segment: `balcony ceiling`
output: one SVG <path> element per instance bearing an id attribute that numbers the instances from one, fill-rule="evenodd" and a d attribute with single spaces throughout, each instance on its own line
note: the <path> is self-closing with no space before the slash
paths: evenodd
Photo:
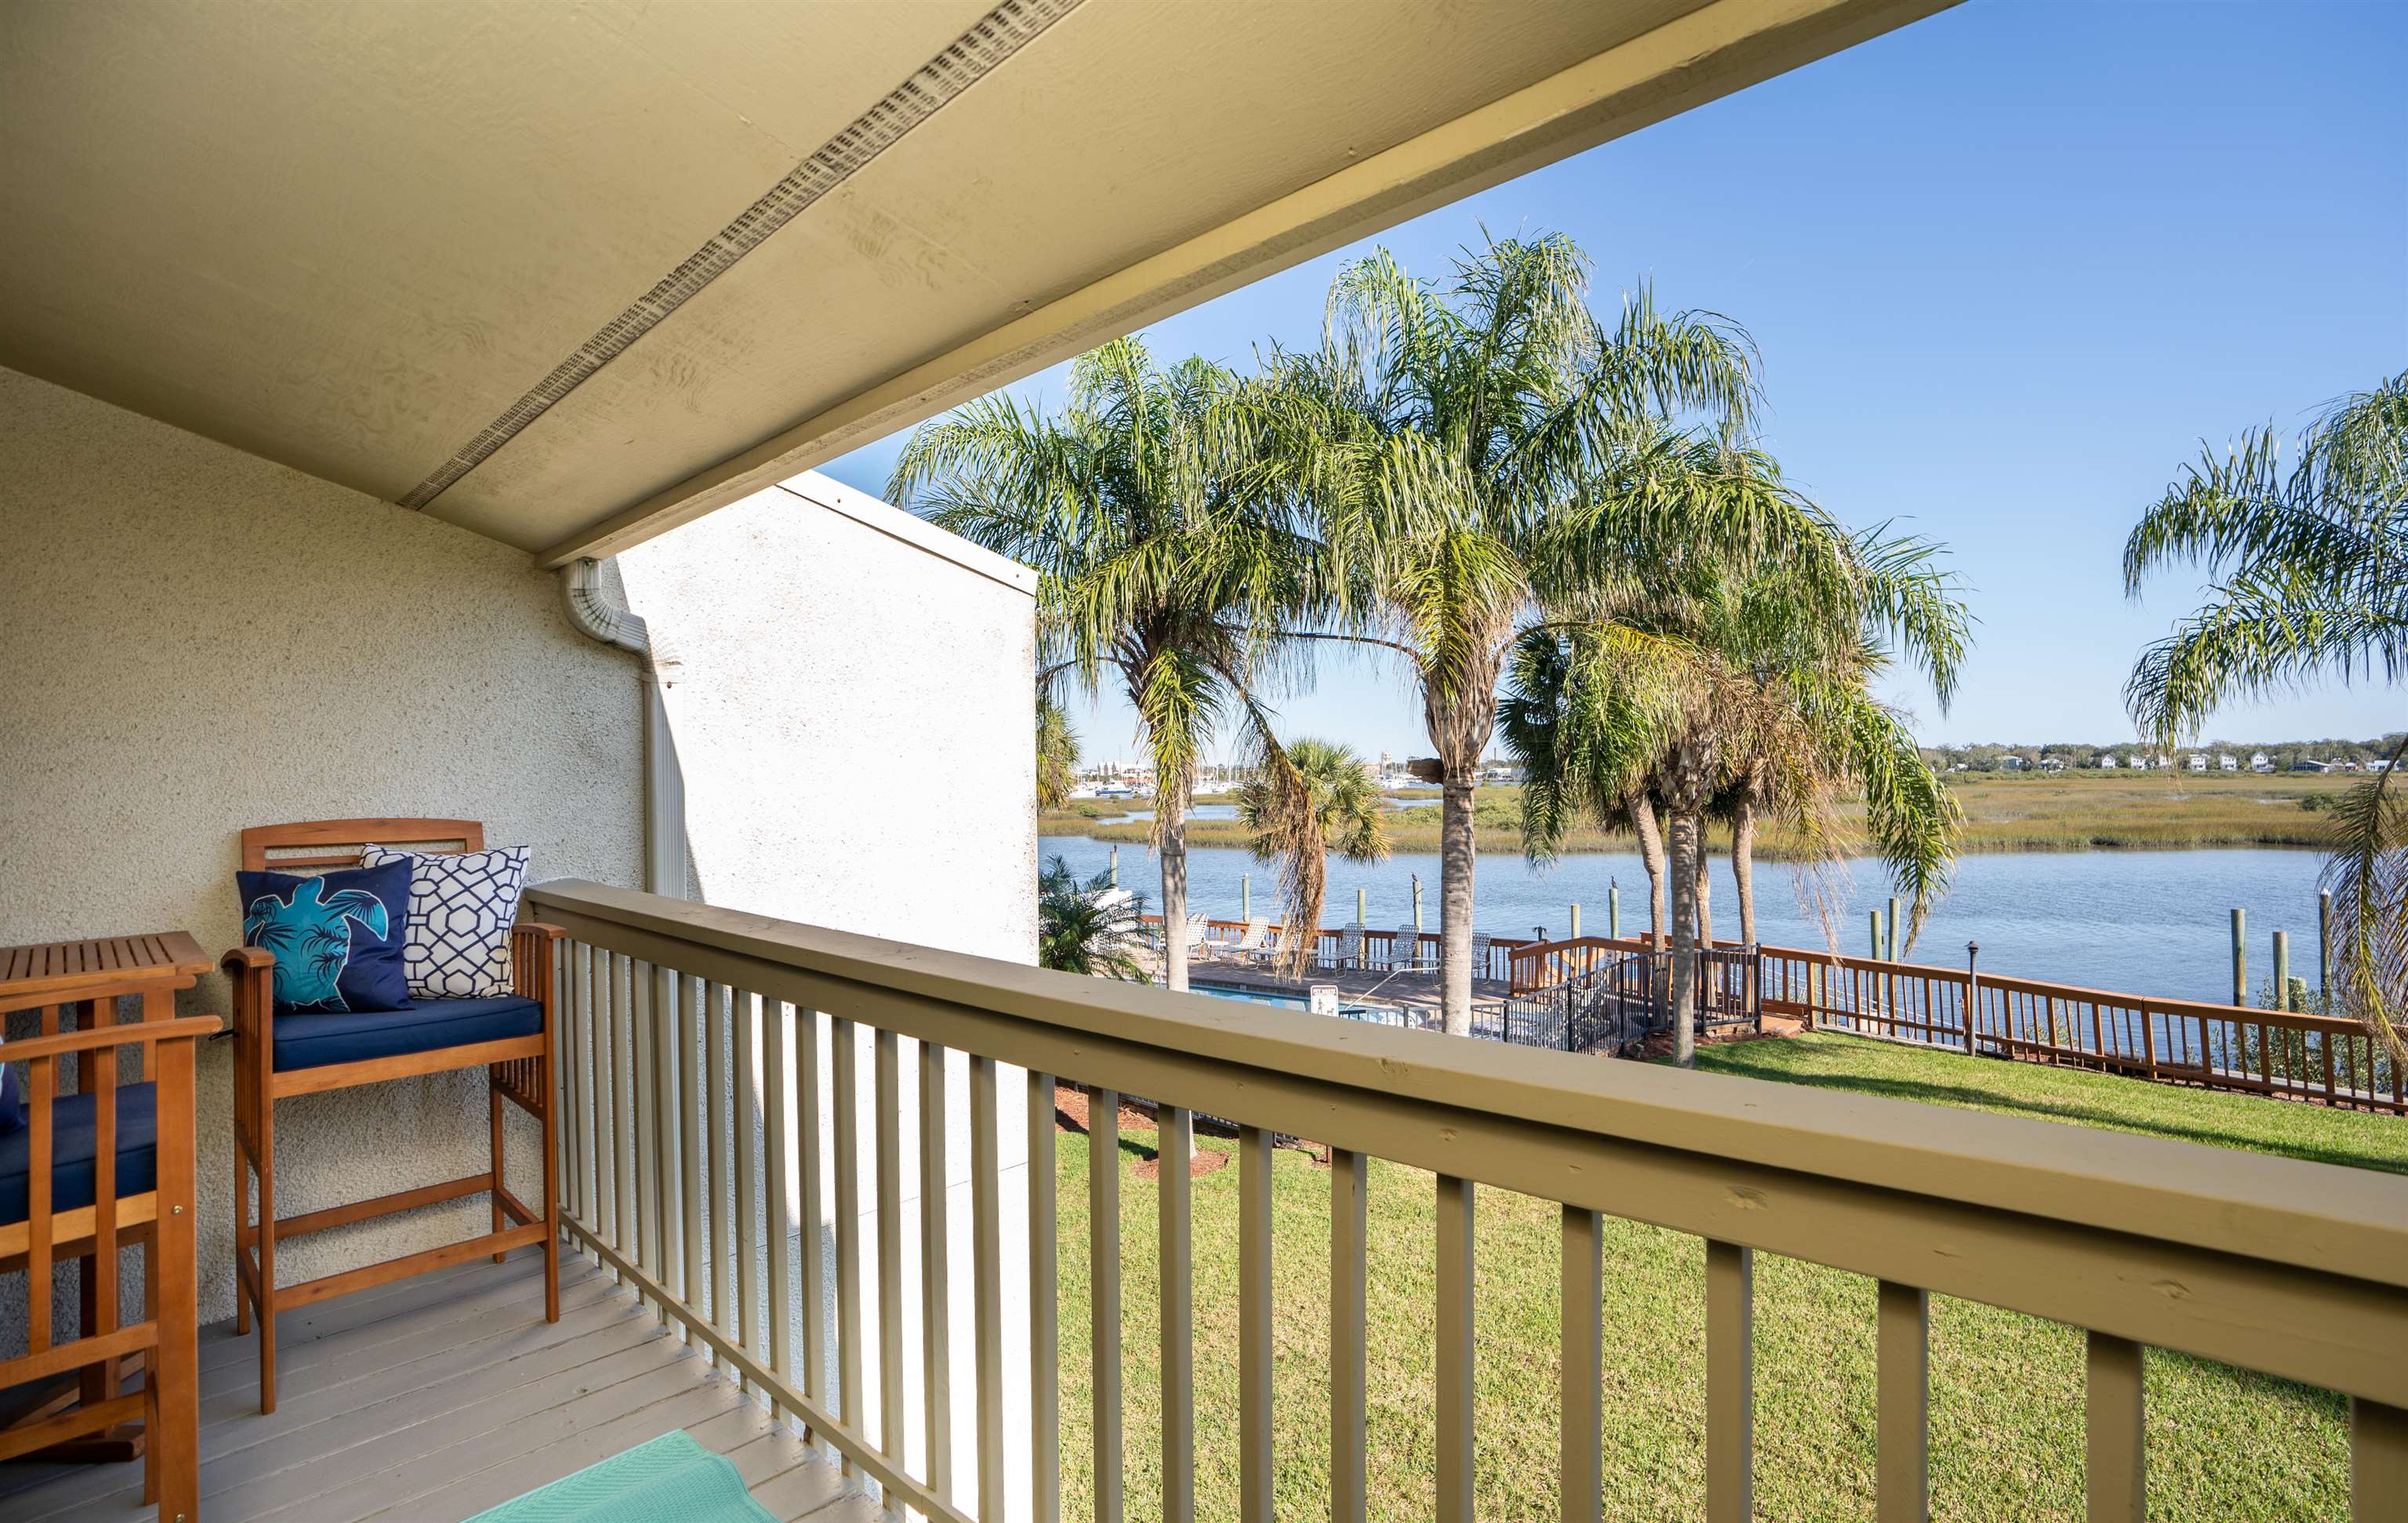
<path id="1" fill-rule="evenodd" d="M 1453 198 L 1938 9 L 1946 0 L 913 0 L 901 4 L 648 0 L 173 5 L 22 0 L 0 10 L 0 362 L 544 555 L 608 553 L 1107 338 Z"/>

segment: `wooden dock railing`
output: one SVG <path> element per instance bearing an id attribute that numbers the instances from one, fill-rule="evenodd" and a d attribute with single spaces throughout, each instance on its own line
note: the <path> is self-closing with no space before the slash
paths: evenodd
<path id="1" fill-rule="evenodd" d="M 1960 1051 L 2059 1064 L 2201 1087 L 2295 1099 L 2391 1114 L 2408 1114 L 2408 1072 L 2360 1023 L 2345 1018 L 2112 992 L 2033 980 L 1778 946 L 1761 946 L 1762 1005 L 1767 1013 L 1794 1017 L 1812 1027 L 1914 1042 Z M 1584 938 L 1518 946 L 1511 955 L 1514 989 L 1548 987 L 1648 945 L 1644 939 Z"/>
<path id="2" fill-rule="evenodd" d="M 1561 1203 L 1560 1491 L 1565 1517 L 1596 1518 L 1604 1490 L 1602 1216 L 1641 1220 L 1693 1236 L 1703 1289 L 1705 1517 L 1739 1523 L 1752 1516 L 1754 1323 L 1785 1309 L 1756 1296 L 1755 1252 L 1811 1260 L 1879 1281 L 1877 1507 L 1885 1519 L 1926 1516 L 1929 1296 L 1966 1298 L 2086 1329 L 2088 1517 L 2138 1521 L 2145 1495 L 2143 1348 L 2153 1344 L 2337 1391 L 2351 1399 L 2355 1517 L 2397 1518 L 2408 1494 L 2408 1199 L 2396 1176 L 2058 1124 L 1922 1105 L 1634 1063 L 1565 1063 L 1555 1054 L 1364 1023 L 1330 1021 L 873 939 L 586 883 L 551 882 L 528 892 L 542 918 L 561 925 L 564 1227 L 732 1372 L 905 1508 L 948 1523 L 1057 1523 L 1063 1473 L 1054 1101 L 1056 1076 L 1089 1087 L 1090 1146 L 1114 1157 L 1121 1093 L 1157 1103 L 1165 1157 L 1179 1157 L 1198 1112 L 1239 1125 L 1238 1303 L 1235 1342 L 1240 1519 L 1268 1523 L 1275 1492 L 1274 1361 L 1326 1364 L 1327 1454 L 1300 1462 L 1329 1476 L 1336 1517 L 1367 1512 L 1367 1158 L 1426 1170 L 1437 1206 L 1432 1517 L 1470 1523 L 1479 1407 L 1474 1201 L 1487 1187 Z M 1185 1169 L 1166 1169 L 1158 1194 L 1160 1494 L 1124 1497 L 1120 1171 L 1089 1174 L 1095 1515 L 1190 1520 L 1197 1513 L 1193 1203 Z M 1329 1144 L 1330 1323 L 1326 1353 L 1275 1343 L 1270 1145 L 1282 1132 Z M 966 1071 L 968 1139 L 952 1138 L 942 1103 L 919 1112 L 923 1200 L 967 1142 L 972 1288 L 961 1308 L 937 1274 L 915 1307 L 902 1298 L 904 1254 L 946 1261 L 946 1213 L 903 1208 L 901 1115 L 908 1040 L 924 1096 Z M 903 1322 L 972 1329 L 972 1451 L 908 1448 Z M 1025 1179 L 1006 1179 L 999 1099 L 1010 1084 L 1028 1094 Z M 924 1392 L 952 1389 L 948 1339 L 924 1340 Z M 1006 1210 L 1025 1211 L 1025 1266 L 1005 1261 Z M 1006 1347 L 1027 1350 L 1029 1381 L 1006 1387 Z M 1014 1485 L 1010 1452 L 1025 1445 L 1034 1479 Z M 863 1374 L 874 1359 L 883 1400 L 868 1411 Z M 879 1285 L 875 1326 L 861 1302 L 865 1274 Z M 832 1230 L 834 1286 L 820 1252 Z"/>

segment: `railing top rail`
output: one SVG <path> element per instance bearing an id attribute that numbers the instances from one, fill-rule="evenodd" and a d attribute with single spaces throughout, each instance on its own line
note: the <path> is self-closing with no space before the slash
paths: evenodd
<path id="1" fill-rule="evenodd" d="M 1299 1075 L 1405 1109 L 1452 1108 L 1472 1120 L 1493 1118 L 1671 1151 L 1709 1165 L 1769 1169 L 1845 1185 L 1884 1189 L 2305 1271 L 2408 1289 L 2408 1178 L 2193 1143 L 1636 1063 L 1565 1064 L 1550 1054 L 1366 1023 L 1301 1023 L 1291 1013 L 897 942 L 575 880 L 557 880 L 530 888 L 529 898 L 587 940 L 615 928 L 721 952 L 843 985 L 829 996 L 898 994 L 1031 1024 L 1118 1052 L 1123 1043 L 1258 1072 L 1268 1087 Z M 1736 1211 L 1751 1210 L 1745 1188 L 1723 1187 Z"/>

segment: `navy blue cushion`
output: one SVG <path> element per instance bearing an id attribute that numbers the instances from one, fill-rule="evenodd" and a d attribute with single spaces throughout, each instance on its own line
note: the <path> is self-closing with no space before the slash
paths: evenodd
<path id="1" fill-rule="evenodd" d="M 516 997 L 422 1000 L 408 1010 L 347 1014 L 279 1013 L 272 1022 L 273 1066 L 284 1071 L 417 1053 L 538 1034 L 543 1029 L 540 1006 L 533 999 Z"/>
<path id="2" fill-rule="evenodd" d="M 24 1102 L 14 1065 L 0 1063 L 0 1137 L 23 1128 L 25 1124 Z"/>
<path id="3" fill-rule="evenodd" d="M 377 867 L 333 871 L 315 878 L 249 869 L 236 874 L 245 943 L 274 953 L 273 997 L 276 1012 L 349 1013 L 402 1010 L 410 1005 L 404 956 L 410 894 L 410 864 L 405 858 Z"/>
<path id="4" fill-rule="evenodd" d="M 96 1094 L 73 1094 L 54 1097 L 51 1109 L 52 1142 L 51 1208 L 53 1214 L 93 1205 L 97 1150 Z M 116 1088 L 116 1193 L 121 1199 L 150 1192 L 156 1184 L 156 1115 L 154 1085 L 143 1082 Z M 0 1136 L 0 1226 L 27 1221 L 29 1213 L 32 1128 Z"/>

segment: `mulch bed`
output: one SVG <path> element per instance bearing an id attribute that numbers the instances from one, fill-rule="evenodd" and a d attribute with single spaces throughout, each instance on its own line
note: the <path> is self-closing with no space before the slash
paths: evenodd
<path id="1" fill-rule="evenodd" d="M 1060 1082 L 1055 1090 L 1055 1122 L 1057 1129 L 1087 1135 L 1090 1116 L 1089 1097 L 1083 1088 Z M 1150 1104 L 1123 1097 L 1116 1112 L 1121 1130 L 1156 1130 L 1159 1121 Z M 1228 1165 L 1230 1155 L 1219 1150 L 1198 1149 L 1189 1160 L 1190 1178 L 1201 1178 Z M 1132 1171 L 1140 1179 L 1152 1181 L 1160 1178 L 1158 1150 L 1125 1142 L 1124 1146 L 1140 1155 Z M 1199 1123 L 1197 1129 L 1211 1134 L 1227 1130 L 1212 1124 Z"/>

